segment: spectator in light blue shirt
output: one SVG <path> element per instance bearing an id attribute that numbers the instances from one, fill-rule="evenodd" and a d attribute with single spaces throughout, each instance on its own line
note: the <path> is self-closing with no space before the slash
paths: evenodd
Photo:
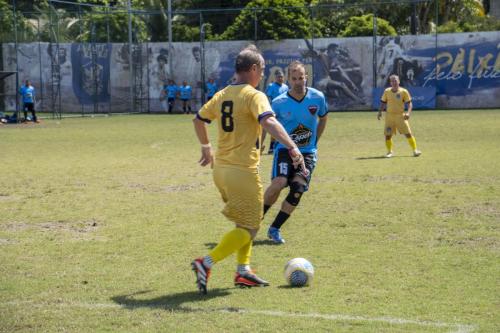
<path id="1" fill-rule="evenodd" d="M 172 113 L 173 110 L 175 105 L 175 100 L 177 96 L 179 91 L 179 87 L 177 86 L 173 80 L 169 79 L 168 81 L 168 85 L 165 85 L 162 91 L 162 93 L 160 97 L 160 100 L 164 99 L 165 94 L 167 96 L 168 108 L 168 113 Z"/>
<path id="2" fill-rule="evenodd" d="M 191 104 L 192 90 L 191 86 L 187 84 L 187 81 L 183 81 L 183 85 L 179 87 L 180 97 L 182 101 L 183 105 L 183 113 L 191 113 L 192 109 L 191 108 Z"/>
<path id="3" fill-rule="evenodd" d="M 35 112 L 35 88 L 31 85 L 29 80 L 26 80 L 24 85 L 19 89 L 19 93 L 22 97 L 24 117 L 24 121 L 28 121 L 28 111 L 30 111 L 32 115 L 32 120 L 37 123 L 38 123 L 38 121 Z"/>
<path id="4" fill-rule="evenodd" d="M 214 79 L 213 78 L 209 78 L 208 82 L 206 83 L 207 95 L 207 101 L 209 101 L 215 94 L 218 90 L 217 84 L 216 84 Z"/>

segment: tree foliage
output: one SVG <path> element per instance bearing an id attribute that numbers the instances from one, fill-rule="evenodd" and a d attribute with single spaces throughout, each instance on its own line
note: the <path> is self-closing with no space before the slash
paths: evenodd
<path id="1" fill-rule="evenodd" d="M 309 38 L 317 27 L 311 19 L 311 12 L 306 2 L 299 0 L 255 0 L 248 3 L 244 10 L 239 14 L 234 23 L 227 28 L 219 37 L 219 39 L 272 39 L 276 40 L 290 38 Z"/>
<path id="2" fill-rule="evenodd" d="M 16 39 L 15 32 L 17 29 L 17 40 L 21 42 L 34 40 L 36 32 L 26 17 L 20 12 L 16 12 L 16 16 L 14 21 L 14 16 L 13 9 L 11 5 L 11 1 L 5 0 L 0 0 L 0 41 L 8 41 L 12 42 Z"/>
<path id="3" fill-rule="evenodd" d="M 377 35 L 412 34 L 411 22 L 414 22 L 418 33 L 429 33 L 434 31 L 437 22 L 439 32 L 499 31 L 500 21 L 487 15 L 489 2 L 479 0 L 437 0 L 437 18 L 435 1 L 397 4 L 375 0 L 172 0 L 173 13 L 172 28 L 174 41 L 194 41 L 200 39 L 200 27 L 203 26 L 206 40 L 236 40 L 302 38 L 348 36 L 373 36 L 373 13 L 377 18 Z M 128 25 L 127 0 L 79 0 L 72 3 L 51 3 L 47 0 L 17 1 L 16 25 L 18 33 L 18 41 L 36 40 L 39 32 L 42 41 L 76 42 L 124 42 L 128 41 Z M 140 41 L 168 41 L 168 24 L 167 5 L 165 0 L 131 0 L 133 9 L 145 11 L 133 13 L 133 40 Z M 14 40 L 14 22 L 11 0 L 0 0 L 0 41 Z M 102 7 L 79 6 L 78 2 L 92 3 Z"/>
<path id="4" fill-rule="evenodd" d="M 347 25 L 344 30 L 340 34 L 340 36 L 345 37 L 372 36 L 373 36 L 374 32 L 374 24 L 373 26 L 374 14 L 366 14 L 368 15 L 356 16 L 350 18 Z M 396 30 L 390 25 L 388 21 L 377 17 L 376 19 L 377 31 L 377 35 L 397 35 Z"/>

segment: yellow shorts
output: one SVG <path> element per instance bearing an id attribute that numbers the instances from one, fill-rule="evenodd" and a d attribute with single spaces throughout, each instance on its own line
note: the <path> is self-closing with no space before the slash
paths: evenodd
<path id="1" fill-rule="evenodd" d="M 387 113 L 385 118 L 385 122 L 384 133 L 387 136 L 391 136 L 397 134 L 396 129 L 399 133 L 404 134 L 411 134 L 411 130 L 409 124 L 407 120 L 405 120 L 403 115 Z"/>
<path id="2" fill-rule="evenodd" d="M 261 221 L 263 217 L 263 188 L 259 174 L 255 172 L 242 170 L 229 167 L 214 165 L 213 176 L 215 184 L 221 194 L 223 200 L 226 204 L 222 212 L 229 220 L 240 226 L 252 229 L 256 229 L 260 227 Z"/>

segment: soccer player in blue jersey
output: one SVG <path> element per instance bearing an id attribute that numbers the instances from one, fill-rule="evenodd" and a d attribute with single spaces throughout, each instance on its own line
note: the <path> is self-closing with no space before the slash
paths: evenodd
<path id="1" fill-rule="evenodd" d="M 183 81 L 183 84 L 179 88 L 180 99 L 182 100 L 183 113 L 191 113 L 192 109 L 191 108 L 191 104 L 192 90 L 191 86 L 187 84 L 187 81 Z"/>
<path id="2" fill-rule="evenodd" d="M 215 82 L 214 78 L 209 78 L 208 82 L 206 83 L 207 95 L 207 102 L 213 97 L 218 90 L 218 87 L 216 83 Z"/>
<path id="3" fill-rule="evenodd" d="M 272 171 L 272 182 L 265 192 L 264 197 L 264 215 L 277 200 L 281 192 L 285 187 L 289 187 L 289 193 L 282 203 L 280 211 L 268 230 L 268 236 L 274 243 L 281 244 L 286 241 L 281 237 L 280 229 L 290 216 L 298 204 L 303 193 L 307 191 L 317 159 L 317 144 L 326 127 L 328 111 L 323 93 L 313 88 L 306 86 L 307 80 L 307 75 L 304 64 L 298 61 L 293 61 L 288 68 L 288 79 L 290 86 L 290 90 L 274 99 L 272 103 L 272 108 L 279 122 L 283 125 L 290 137 L 295 143 L 304 157 L 306 170 L 294 168 L 286 147 L 278 142 L 275 149 Z"/>
<path id="4" fill-rule="evenodd" d="M 284 74 L 281 69 L 277 69 L 274 73 L 275 77 L 275 82 L 271 83 L 267 88 L 265 93 L 271 103 L 275 98 L 283 93 L 288 92 L 289 88 L 284 82 Z M 269 147 L 268 154 L 272 154 L 274 150 L 275 141 L 273 137 L 271 137 L 270 145 Z M 266 132 L 263 132 L 262 144 L 264 143 Z M 264 146 L 261 147 L 264 148 Z"/>
<path id="5" fill-rule="evenodd" d="M 25 121 L 29 120 L 28 119 L 27 111 L 30 111 L 32 115 L 33 121 L 38 123 L 38 121 L 35 112 L 35 88 L 31 85 L 29 80 L 26 80 L 24 85 L 19 89 L 19 93 L 22 97 L 24 117 Z"/>

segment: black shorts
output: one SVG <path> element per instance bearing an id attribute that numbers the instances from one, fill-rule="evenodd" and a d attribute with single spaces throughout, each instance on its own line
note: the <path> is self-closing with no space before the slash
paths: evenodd
<path id="1" fill-rule="evenodd" d="M 23 104 L 23 111 L 27 111 L 25 110 L 32 112 L 34 111 L 34 103 L 31 103 L 27 102 Z"/>
<path id="2" fill-rule="evenodd" d="M 303 177 L 306 181 L 306 191 L 310 182 L 312 174 L 316 164 L 316 154 L 312 153 L 303 153 L 305 165 L 309 172 L 309 174 L 306 178 L 301 170 L 295 169 L 293 165 L 292 160 L 287 149 L 281 149 L 274 152 L 274 157 L 272 171 L 272 179 L 279 177 L 283 177 L 287 178 L 289 185 L 295 175 L 299 175 Z"/>
<path id="3" fill-rule="evenodd" d="M 174 102 L 175 100 L 176 99 L 172 97 L 168 97 L 167 101 L 170 102 Z"/>

